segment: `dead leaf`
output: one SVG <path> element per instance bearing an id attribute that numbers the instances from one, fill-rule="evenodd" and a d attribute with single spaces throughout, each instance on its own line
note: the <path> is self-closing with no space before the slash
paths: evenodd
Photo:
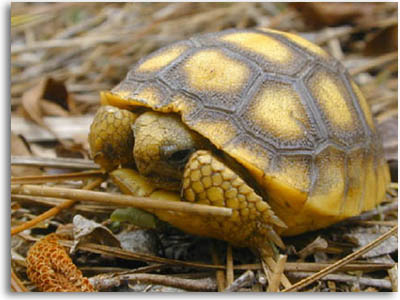
<path id="1" fill-rule="evenodd" d="M 306 23 L 315 29 L 319 29 L 326 26 L 333 26 L 352 23 L 351 24 L 359 23 L 363 19 L 373 16 L 376 9 L 379 4 L 373 3 L 345 3 L 325 2 L 321 3 L 315 2 L 298 2 L 289 4 L 299 12 Z"/>
<path id="2" fill-rule="evenodd" d="M 73 223 L 74 227 L 73 229 L 74 235 L 74 244 L 70 251 L 72 253 L 75 251 L 77 246 L 81 243 L 94 243 L 116 247 L 121 247 L 121 243 L 108 228 L 94 221 L 87 219 L 80 215 L 76 215 L 73 219 Z"/>
<path id="3" fill-rule="evenodd" d="M 41 99 L 40 104 L 43 115 L 50 116 L 55 116 L 66 117 L 70 115 L 67 110 L 57 104 L 44 99 Z"/>
<path id="4" fill-rule="evenodd" d="M 382 122 L 377 125 L 378 130 L 382 137 L 383 141 L 383 145 L 385 157 L 389 164 L 391 174 L 391 178 L 393 182 L 398 182 L 398 120 L 397 116 L 395 117 L 387 118 Z"/>
<path id="5" fill-rule="evenodd" d="M 328 245 L 327 241 L 319 236 L 314 240 L 297 253 L 299 255 L 301 260 L 303 260 L 309 255 L 326 248 L 328 247 Z"/>
<path id="6" fill-rule="evenodd" d="M 73 104 L 72 98 L 70 97 L 68 92 L 63 82 L 61 81 L 56 80 L 52 78 L 47 78 L 46 83 L 45 89 L 44 89 L 42 98 L 59 105 L 60 106 L 65 110 L 70 111 Z"/>
<path id="7" fill-rule="evenodd" d="M 49 131 L 56 136 L 57 136 L 51 128 L 47 126 L 43 120 L 43 116 L 59 116 L 64 117 L 70 115 L 69 111 L 76 111 L 75 105 L 71 95 L 68 92 L 63 82 L 52 79 L 54 78 L 44 77 L 37 85 L 25 92 L 22 96 L 22 108 L 25 115 L 29 118 Z"/>
<path id="8" fill-rule="evenodd" d="M 358 246 L 352 249 L 356 251 L 360 248 L 370 243 L 375 240 L 383 234 L 379 233 L 372 232 L 371 228 L 366 228 L 358 227 L 352 232 L 344 235 L 344 238 L 350 242 Z M 367 258 L 380 256 L 394 252 L 398 250 L 398 245 L 397 236 L 392 235 L 376 247 L 372 249 L 363 255 L 362 256 L 363 258 Z"/>
<path id="9" fill-rule="evenodd" d="M 46 128 L 48 128 L 43 121 L 43 116 L 40 103 L 46 83 L 47 79 L 44 79 L 39 82 L 40 83 L 27 91 L 22 95 L 22 107 L 25 114 L 32 120 L 38 124 Z"/>
<path id="10" fill-rule="evenodd" d="M 31 151 L 28 142 L 25 141 L 22 136 L 16 135 L 12 132 L 11 133 L 10 139 L 11 145 L 11 155 L 14 156 L 31 156 Z M 26 166 L 11 166 L 11 176 L 16 176 L 41 175 L 42 173 L 38 167 Z"/>
<path id="11" fill-rule="evenodd" d="M 398 47 L 398 28 L 397 24 L 385 28 L 372 35 L 367 42 L 364 51 L 364 55 L 371 56 L 376 56 L 381 55 L 392 52 L 397 51 Z"/>
<path id="12" fill-rule="evenodd" d="M 129 226 L 128 229 L 123 231 L 117 235 L 123 249 L 129 251 L 149 254 L 152 255 L 157 255 L 160 247 L 158 238 L 155 232 L 151 230 L 141 229 L 136 228 L 136 229 Z"/>

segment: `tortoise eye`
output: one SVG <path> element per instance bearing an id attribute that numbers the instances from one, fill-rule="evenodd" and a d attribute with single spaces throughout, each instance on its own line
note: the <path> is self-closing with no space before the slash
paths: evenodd
<path id="1" fill-rule="evenodd" d="M 168 162 L 174 165 L 181 165 L 185 164 L 188 160 L 191 154 L 193 153 L 194 149 L 186 149 L 182 150 L 179 150 L 174 152 L 167 158 Z"/>

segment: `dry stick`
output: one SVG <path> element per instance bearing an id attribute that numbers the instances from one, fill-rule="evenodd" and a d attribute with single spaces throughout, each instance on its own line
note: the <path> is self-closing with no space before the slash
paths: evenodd
<path id="1" fill-rule="evenodd" d="M 112 257 L 116 257 L 128 260 L 135 260 L 148 262 L 161 264 L 165 264 L 175 266 L 184 266 L 194 268 L 198 268 L 216 270 L 222 270 L 226 267 L 222 265 L 217 265 L 185 261 L 160 257 L 143 253 L 136 253 L 129 251 L 124 250 L 119 248 L 96 244 L 92 243 L 85 243 L 78 245 L 78 249 L 94 253 L 106 255 Z M 69 248 L 73 246 L 73 241 L 60 240 L 60 243 L 64 246 Z"/>
<path id="2" fill-rule="evenodd" d="M 74 199 L 76 200 L 69 200 L 62 203 L 52 208 L 40 215 L 31 220 L 24 223 L 18 226 L 13 227 L 11 230 L 11 235 L 14 235 L 32 227 L 41 222 L 56 215 L 64 209 L 68 208 L 75 204 L 78 200 L 79 199 Z M 100 185 L 104 180 L 104 178 L 97 178 L 97 179 L 93 181 L 88 183 L 87 185 L 83 187 L 83 189 L 88 190 L 92 189 Z"/>
<path id="3" fill-rule="evenodd" d="M 391 282 L 392 290 L 394 292 L 398 292 L 398 271 L 397 264 L 395 264 L 392 268 L 388 270 L 388 274 Z"/>
<path id="4" fill-rule="evenodd" d="M 347 224 L 350 223 L 367 220 L 377 215 L 385 213 L 391 210 L 395 210 L 397 211 L 398 206 L 398 202 L 397 201 L 391 203 L 384 206 L 379 206 L 376 208 L 372 210 L 366 212 L 360 215 L 349 218 L 342 221 L 331 226 L 334 227 L 339 227 Z"/>
<path id="5" fill-rule="evenodd" d="M 281 277 L 281 282 L 285 288 L 290 288 L 292 285 L 288 279 L 285 275 L 286 274 L 282 274 Z M 273 259 L 272 257 L 266 257 L 266 263 L 269 267 L 272 270 L 276 269 L 276 263 Z M 287 264 L 283 265 L 286 266 Z M 272 281 L 272 278 L 271 279 Z"/>
<path id="6" fill-rule="evenodd" d="M 165 275 L 147 274 L 130 274 L 126 275 L 122 275 L 120 280 L 127 280 L 142 283 L 158 284 L 161 285 L 169 286 L 186 290 L 195 291 L 216 291 L 217 287 L 215 282 L 210 278 L 194 280 L 192 279 L 187 279 L 170 276 Z"/>
<path id="7" fill-rule="evenodd" d="M 261 256 L 261 265 L 262 269 L 264 272 L 266 276 L 266 278 L 268 282 L 269 285 L 271 281 L 272 274 L 270 270 L 271 269 L 267 264 L 263 258 Z M 272 257 L 271 260 L 273 260 Z"/>
<path id="8" fill-rule="evenodd" d="M 277 261 L 276 266 L 273 270 L 271 280 L 268 287 L 267 292 L 278 292 L 285 265 L 287 259 L 287 255 L 279 255 Z"/>
<path id="9" fill-rule="evenodd" d="M 289 288 L 287 288 L 282 292 L 291 292 L 296 291 L 302 288 L 331 273 L 336 270 L 340 267 L 357 258 L 370 250 L 391 236 L 391 235 L 396 233 L 398 229 L 398 226 L 395 226 L 384 234 L 372 242 L 347 256 L 333 264 L 314 274 L 296 283 Z"/>
<path id="10" fill-rule="evenodd" d="M 250 270 L 248 270 L 239 277 L 223 291 L 226 292 L 235 292 L 239 290 L 240 290 L 240 288 L 244 287 L 254 282 L 255 277 L 254 273 Z"/>
<path id="11" fill-rule="evenodd" d="M 88 178 L 105 174 L 99 170 L 92 170 L 94 171 L 78 172 L 64 174 L 50 175 L 31 176 L 11 177 L 11 184 L 33 184 L 42 183 L 55 182 L 59 182 L 67 180 L 75 180 L 90 179 Z"/>
<path id="12" fill-rule="evenodd" d="M 80 37 L 68 39 L 58 39 L 42 41 L 38 41 L 27 45 L 15 45 L 11 47 L 11 53 L 14 54 L 39 50 L 56 48 L 79 47 L 83 47 L 81 48 L 97 45 L 95 44 L 113 43 L 121 41 L 123 38 L 122 36 L 110 35 L 109 36 L 105 35 L 98 36 L 90 36 Z"/>
<path id="13" fill-rule="evenodd" d="M 228 242 L 227 246 L 226 259 L 226 282 L 227 286 L 229 286 L 233 283 L 234 279 L 233 260 L 232 251 L 232 247 Z"/>
<path id="14" fill-rule="evenodd" d="M 349 283 L 351 282 L 358 283 L 365 286 L 371 286 L 379 288 L 390 289 L 392 289 L 392 285 L 390 281 L 385 279 L 366 278 L 362 277 L 360 278 L 356 276 L 352 276 L 344 274 L 330 274 L 325 276 L 320 280 L 326 280 L 338 282 L 345 282 Z M 304 272 L 292 272 L 288 274 L 290 277 L 297 278 L 304 278 L 310 276 L 310 273 Z"/>
<path id="15" fill-rule="evenodd" d="M 336 271 L 355 271 L 372 272 L 382 270 L 387 270 L 393 267 L 395 265 L 392 263 L 351 263 L 337 269 Z M 296 262 L 286 262 L 284 271 L 295 271 L 302 272 L 300 271 L 309 272 L 317 272 L 332 264 L 326 263 L 318 263 Z M 254 263 L 256 264 L 249 264 L 235 265 L 234 268 L 236 270 L 260 270 L 263 268 L 261 264 Z M 292 286 L 289 282 L 283 279 L 283 283 L 286 288 Z M 274 261 L 271 265 L 273 269 L 276 263 Z"/>
<path id="16" fill-rule="evenodd" d="M 166 265 L 158 264 L 153 264 L 153 265 L 142 267 L 127 271 L 126 270 L 119 272 L 108 273 L 104 274 L 100 274 L 89 278 L 90 282 L 96 290 L 105 290 L 109 289 L 113 287 L 117 287 L 121 285 L 122 278 L 121 276 L 128 274 L 145 273 L 157 270 L 161 268 Z M 90 267 L 86 269 L 92 271 L 96 268 Z M 84 272 L 86 268 L 82 267 L 79 269 Z"/>
<path id="17" fill-rule="evenodd" d="M 350 70 L 350 74 L 353 76 L 358 74 L 369 70 L 374 68 L 388 63 L 397 60 L 397 55 L 398 57 L 397 50 L 396 52 L 392 52 L 378 57 L 374 59 L 359 67 L 353 68 Z"/>
<path id="18" fill-rule="evenodd" d="M 114 204 L 124 206 L 128 206 L 147 209 L 158 209 L 169 210 L 186 213 L 191 213 L 200 215 L 215 216 L 223 216 L 230 217 L 233 211 L 229 208 L 217 207 L 208 205 L 196 204 L 179 201 L 166 201 L 143 197 L 136 197 L 127 195 L 113 194 L 76 189 L 61 188 L 29 185 L 11 185 L 11 193 L 17 194 L 39 196 L 53 197 L 95 202 L 99 202 L 109 204 Z"/>
<path id="19" fill-rule="evenodd" d="M 84 159 L 62 158 L 47 158 L 41 157 L 19 156 L 11 156 L 11 165 L 21 165 L 34 166 L 56 168 L 81 169 L 99 169 L 99 165 L 95 164 L 93 161 Z"/>
<path id="20" fill-rule="evenodd" d="M 225 284 L 225 280 L 224 271 L 222 270 L 217 270 L 216 272 L 216 276 L 218 291 L 220 292 L 224 290 L 226 285 Z M 220 263 L 214 242 L 212 242 L 211 245 L 211 252 L 213 264 L 218 265 L 220 265 Z"/>
<path id="21" fill-rule="evenodd" d="M 394 263 L 350 263 L 344 266 L 343 266 L 335 271 L 355 271 L 372 272 L 382 270 L 388 270 L 394 267 Z M 327 263 L 295 262 L 286 262 L 284 271 L 311 272 L 316 272 L 321 270 L 332 264 Z M 247 264 L 235 265 L 234 268 L 236 270 L 261 270 L 263 265 L 255 263 L 256 264 Z M 271 266 L 273 269 L 276 263 L 271 259 L 272 263 Z M 287 281 L 286 285 L 284 284 L 285 287 L 291 287 L 291 283 L 289 286 Z"/>

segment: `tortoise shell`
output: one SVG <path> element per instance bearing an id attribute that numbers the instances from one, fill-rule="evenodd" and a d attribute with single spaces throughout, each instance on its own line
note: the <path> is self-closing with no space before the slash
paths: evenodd
<path id="1" fill-rule="evenodd" d="M 386 187 L 389 181 L 389 171 L 382 152 L 382 146 L 368 105 L 359 88 L 341 64 L 316 45 L 296 35 L 262 28 L 242 30 L 228 30 L 217 33 L 199 35 L 163 48 L 144 58 L 134 66 L 123 81 L 110 92 L 103 92 L 101 101 L 124 108 L 142 106 L 156 111 L 178 113 L 185 124 L 244 166 L 268 196 L 267 200 L 275 212 L 289 226 L 282 235 L 291 235 L 327 226 L 335 222 L 373 208 L 384 199 Z"/>

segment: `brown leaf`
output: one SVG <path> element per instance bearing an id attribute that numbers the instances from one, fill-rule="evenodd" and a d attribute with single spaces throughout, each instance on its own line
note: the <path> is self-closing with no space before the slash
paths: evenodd
<path id="1" fill-rule="evenodd" d="M 23 94 L 22 99 L 22 106 L 26 115 L 31 119 L 41 126 L 46 127 L 45 123 L 43 121 L 43 117 L 48 115 L 59 116 L 68 116 L 70 111 L 76 111 L 75 104 L 71 95 L 69 95 L 63 82 L 55 80 L 54 79 L 45 77 L 35 86 Z"/>
<path id="2" fill-rule="evenodd" d="M 319 236 L 317 238 L 310 243 L 297 253 L 300 257 L 300 259 L 304 259 L 309 255 L 326 248 L 328 247 L 328 245 L 327 241 Z"/>
<path id="3" fill-rule="evenodd" d="M 70 249 L 71 253 L 73 253 L 79 243 L 83 243 L 87 242 L 96 243 L 103 245 L 106 245 L 114 247 L 121 247 L 121 243 L 108 228 L 102 225 L 91 220 L 85 218 L 80 215 L 75 215 L 73 221 L 74 229 L 73 227 L 74 237 L 74 246 Z"/>
<path id="4" fill-rule="evenodd" d="M 355 251 L 364 246 L 377 239 L 383 233 L 378 233 L 372 232 L 372 230 L 360 227 L 353 230 L 353 232 L 344 235 L 345 239 L 353 243 L 357 246 L 353 250 Z M 377 246 L 366 253 L 362 256 L 363 258 L 380 256 L 385 254 L 389 254 L 398 250 L 398 243 L 397 236 L 390 236 L 390 237 Z"/>
<path id="5" fill-rule="evenodd" d="M 43 94 L 46 85 L 47 79 L 42 79 L 39 84 L 35 86 L 27 91 L 22 95 L 22 106 L 25 114 L 32 120 L 38 124 L 42 126 L 47 128 L 43 120 L 43 116 L 40 104 Z"/>
<path id="6" fill-rule="evenodd" d="M 315 29 L 327 26 L 333 26 L 350 23 L 352 24 L 360 22 L 363 19 L 372 16 L 378 4 L 374 3 L 339 3 L 331 2 L 327 3 L 309 2 L 298 2 L 289 4 L 299 12 L 306 23 Z"/>
<path id="7" fill-rule="evenodd" d="M 385 157 L 389 164 L 391 176 L 391 180 L 394 182 L 398 182 L 398 120 L 397 116 L 395 117 L 391 117 L 386 119 L 382 122 L 378 124 L 377 128 L 381 135 L 383 140 L 383 145 Z"/>
<path id="8" fill-rule="evenodd" d="M 65 116 L 68 115 L 68 110 L 72 107 L 75 111 L 75 106 L 71 96 L 69 95 L 63 82 L 55 80 L 51 78 L 45 77 L 39 83 L 39 84 L 27 91 L 22 96 L 22 106 L 24 114 L 29 118 L 49 131 L 59 140 L 60 140 L 55 132 L 44 122 L 43 117 L 47 115 Z"/>
<path id="9" fill-rule="evenodd" d="M 58 81 L 52 78 L 47 78 L 46 85 L 43 94 L 42 98 L 59 106 L 65 110 L 63 111 L 75 112 L 76 110 L 75 103 L 71 94 L 69 94 L 63 82 L 62 81 Z"/>
<path id="10" fill-rule="evenodd" d="M 69 112 L 59 105 L 53 102 L 43 99 L 41 99 L 40 104 L 40 105 L 43 115 L 58 116 L 62 117 L 66 117 L 70 115 Z"/>
<path id="11" fill-rule="evenodd" d="M 11 146 L 11 155 L 14 156 L 31 156 L 31 152 L 29 146 L 29 144 L 24 140 L 22 136 L 15 135 L 12 131 L 11 134 L 10 138 Z M 39 168 L 35 167 L 27 166 L 11 166 L 11 175 L 14 176 L 41 175 L 42 173 Z"/>
<path id="12" fill-rule="evenodd" d="M 398 47 L 398 29 L 397 24 L 385 28 L 374 34 L 370 37 L 366 44 L 364 51 L 364 55 L 375 56 L 380 55 L 392 52 L 397 51 Z"/>

